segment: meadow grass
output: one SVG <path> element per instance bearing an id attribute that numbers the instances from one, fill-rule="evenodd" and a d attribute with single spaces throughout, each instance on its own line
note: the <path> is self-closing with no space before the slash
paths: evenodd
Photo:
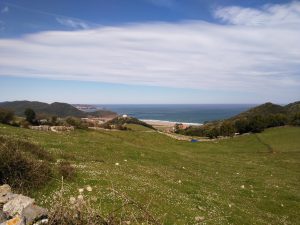
<path id="1" fill-rule="evenodd" d="M 60 134 L 48 132 L 43 132 L 7 126 L 0 124 L 0 134 L 20 139 L 24 139 L 37 143 L 52 153 L 55 159 L 68 159 L 76 168 L 77 174 L 74 180 L 66 181 L 71 193 L 84 186 L 89 185 L 93 187 L 93 193 L 97 198 L 97 205 L 101 206 L 102 211 L 107 213 L 118 205 L 120 199 L 110 189 L 114 189 L 122 193 L 148 207 L 151 212 L 165 224 L 196 224 L 195 217 L 199 216 L 204 217 L 203 224 L 297 224 L 300 220 L 300 127 L 283 127 L 268 129 L 262 133 L 249 135 L 212 142 L 194 143 L 176 140 L 156 132 L 144 132 L 148 130 L 134 126 L 128 131 L 93 131 L 77 130 L 73 132 Z M 43 189 L 32 190 L 32 194 L 40 204 L 60 187 L 60 176 L 55 174 L 53 178 Z"/>

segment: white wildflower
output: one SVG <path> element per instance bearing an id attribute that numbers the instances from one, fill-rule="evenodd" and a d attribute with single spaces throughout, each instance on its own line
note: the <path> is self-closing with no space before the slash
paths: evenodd
<path id="1" fill-rule="evenodd" d="M 244 189 L 245 187 L 245 185 L 241 185 L 241 188 Z"/>
<path id="2" fill-rule="evenodd" d="M 77 190 L 80 192 L 78 193 L 83 193 L 85 191 L 83 190 L 85 189 L 81 188 Z"/>
<path id="3" fill-rule="evenodd" d="M 116 166 L 119 166 L 119 163 L 115 163 Z"/>
<path id="4" fill-rule="evenodd" d="M 178 180 L 178 183 L 181 184 L 183 182 L 180 180 Z"/>
<path id="5" fill-rule="evenodd" d="M 84 195 L 78 195 L 77 199 L 78 197 L 78 200 L 82 201 L 84 197 L 82 196 Z"/>
<path id="6" fill-rule="evenodd" d="M 91 186 L 87 186 L 86 189 L 87 191 L 91 192 L 92 191 L 92 187 Z"/>
<path id="7" fill-rule="evenodd" d="M 204 220 L 206 218 L 202 216 L 196 216 L 195 219 L 196 222 L 200 222 Z"/>
<path id="8" fill-rule="evenodd" d="M 70 197 L 70 202 L 71 204 L 75 204 L 76 203 L 76 199 L 74 197 Z"/>
<path id="9" fill-rule="evenodd" d="M 124 162 L 127 162 L 127 159 L 124 159 Z"/>

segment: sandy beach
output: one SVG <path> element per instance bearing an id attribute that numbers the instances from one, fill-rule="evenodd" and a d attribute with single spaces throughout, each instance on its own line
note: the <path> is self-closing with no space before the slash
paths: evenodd
<path id="1" fill-rule="evenodd" d="M 141 120 L 151 125 L 156 128 L 165 129 L 172 129 L 175 125 L 176 124 L 184 124 L 182 125 L 186 127 L 191 126 L 199 126 L 203 124 L 199 123 L 193 123 L 177 122 L 169 121 L 157 120 L 153 120 L 143 119 Z"/>

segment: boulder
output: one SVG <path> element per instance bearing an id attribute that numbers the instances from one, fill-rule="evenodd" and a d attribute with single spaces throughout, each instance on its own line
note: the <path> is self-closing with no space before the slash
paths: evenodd
<path id="1" fill-rule="evenodd" d="M 22 216 L 24 219 L 26 224 L 31 224 L 39 220 L 47 217 L 47 213 L 48 213 L 46 209 L 38 206 L 34 204 L 29 204 L 22 212 Z"/>
<path id="2" fill-rule="evenodd" d="M 9 196 L 13 195 L 12 194 L 10 186 L 6 184 L 5 184 L 1 186 L 0 187 L 0 206 L 1 206 L 7 202 L 8 202 L 9 198 L 10 200 Z"/>
<path id="3" fill-rule="evenodd" d="M 8 193 L 11 193 L 11 187 L 9 185 L 5 184 L 3 185 L 1 185 L 0 188 L 0 196 L 5 195 Z"/>
<path id="4" fill-rule="evenodd" d="M 3 208 L 3 212 L 8 216 L 14 217 L 17 214 L 21 215 L 23 210 L 24 209 L 28 206 L 34 203 L 34 199 L 30 198 L 26 196 L 21 195 L 17 195 L 17 196 L 10 200 L 6 203 L 4 204 Z"/>
<path id="5" fill-rule="evenodd" d="M 16 216 L 15 217 L 0 224 L 1 225 L 25 225 L 24 220 L 18 215 Z"/>

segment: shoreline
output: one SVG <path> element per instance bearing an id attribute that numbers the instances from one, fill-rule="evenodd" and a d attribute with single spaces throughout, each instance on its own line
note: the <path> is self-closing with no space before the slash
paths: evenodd
<path id="1" fill-rule="evenodd" d="M 153 126 L 175 126 L 175 124 L 182 124 L 186 126 L 200 126 L 204 124 L 201 123 L 193 123 L 185 122 L 181 122 L 175 121 L 177 122 L 171 121 L 162 120 L 146 119 L 140 119 L 140 120 L 149 124 Z"/>

